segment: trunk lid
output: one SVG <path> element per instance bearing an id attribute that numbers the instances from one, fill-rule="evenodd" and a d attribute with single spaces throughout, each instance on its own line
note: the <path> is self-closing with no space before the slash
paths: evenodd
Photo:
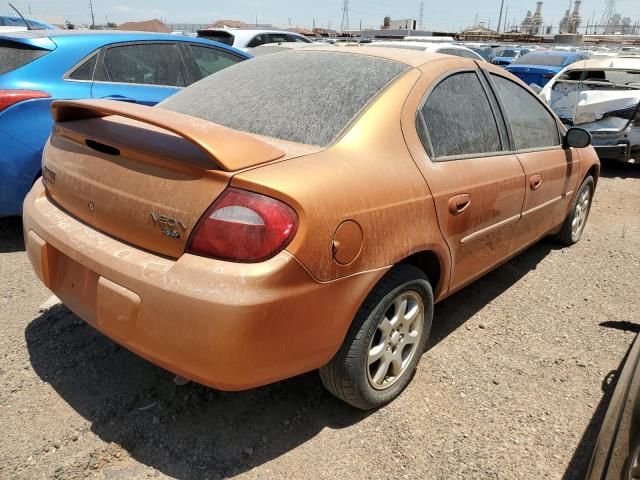
<path id="1" fill-rule="evenodd" d="M 52 107 L 55 124 L 53 132 L 43 154 L 43 177 L 48 196 L 63 209 L 88 224 L 112 236 L 147 250 L 176 259 L 184 252 L 189 236 L 199 219 L 211 204 L 226 189 L 233 172 L 283 157 L 281 150 L 252 136 L 185 115 L 144 106 L 108 101 L 66 101 L 54 103 Z"/>

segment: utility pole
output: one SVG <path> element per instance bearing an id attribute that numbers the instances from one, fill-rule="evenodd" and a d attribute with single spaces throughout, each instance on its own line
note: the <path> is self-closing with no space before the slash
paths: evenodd
<path id="1" fill-rule="evenodd" d="M 95 20 L 93 8 L 92 1 L 93 0 L 89 0 L 89 5 L 90 13 L 92 21 L 91 29 L 95 29 Z"/>
<path id="2" fill-rule="evenodd" d="M 258 24 L 258 16 L 256 13 L 255 18 L 255 25 L 257 28 Z"/>
<path id="3" fill-rule="evenodd" d="M 349 0 L 343 0 L 342 18 L 341 25 L 341 32 L 344 32 L 349 30 Z"/>
<path id="4" fill-rule="evenodd" d="M 508 21 L 508 13 L 509 5 L 507 4 L 504 17 L 504 21 L 503 30 L 508 33 L 509 29 L 509 26 L 507 25 Z"/>
<path id="5" fill-rule="evenodd" d="M 500 8 L 499 19 L 497 29 L 497 33 L 500 33 L 501 27 L 501 23 L 503 10 L 504 4 L 504 0 L 501 0 L 501 4 Z"/>
<path id="6" fill-rule="evenodd" d="M 419 17 L 419 25 L 418 27 L 420 31 L 424 30 L 424 2 L 423 0 L 420 4 Z"/>
<path id="7" fill-rule="evenodd" d="M 474 22 L 474 27 L 477 27 L 478 23 L 478 15 L 476 12 Z"/>
<path id="8" fill-rule="evenodd" d="M 315 18 L 313 18 L 312 21 L 312 31 L 315 31 L 316 26 L 315 23 Z"/>
<path id="9" fill-rule="evenodd" d="M 362 19 L 360 19 L 359 26 L 359 30 L 362 31 Z"/>

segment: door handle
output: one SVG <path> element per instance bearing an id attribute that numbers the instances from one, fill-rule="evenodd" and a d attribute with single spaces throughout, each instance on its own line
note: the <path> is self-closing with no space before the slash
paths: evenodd
<path id="1" fill-rule="evenodd" d="M 450 199 L 448 205 L 450 213 L 454 215 L 458 215 L 464 212 L 469 206 L 471 202 L 471 198 L 469 194 L 460 194 L 456 195 Z"/>
<path id="2" fill-rule="evenodd" d="M 131 103 L 137 103 L 137 100 L 133 99 L 134 98 L 127 97 L 120 95 L 108 95 L 110 96 L 105 96 L 100 98 L 108 100 L 113 100 Z"/>
<path id="3" fill-rule="evenodd" d="M 538 175 L 532 175 L 530 178 L 529 186 L 530 184 L 530 189 L 535 191 L 536 190 L 541 186 L 542 182 L 542 175 L 536 174 Z"/>

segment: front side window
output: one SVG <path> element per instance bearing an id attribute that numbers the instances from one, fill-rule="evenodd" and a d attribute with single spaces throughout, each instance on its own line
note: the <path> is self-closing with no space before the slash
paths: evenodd
<path id="1" fill-rule="evenodd" d="M 313 42 L 305 37 L 298 35 L 289 35 L 289 41 L 303 43 L 311 43 Z"/>
<path id="2" fill-rule="evenodd" d="M 482 154 L 502 151 L 502 146 L 498 127 L 485 91 L 475 72 L 465 72 L 453 75 L 440 82 L 432 91 L 420 111 L 418 122 L 422 119 L 426 128 L 421 137 L 430 156 L 435 159 L 452 156 Z M 420 133 L 421 126 L 417 125 Z"/>
<path id="3" fill-rule="evenodd" d="M 180 51 L 176 44 L 149 43 L 143 44 L 127 45 L 107 48 L 104 53 L 104 57 L 101 68 L 97 69 L 95 79 L 97 81 L 150 85 L 157 85 L 183 87 L 187 85 L 186 77 Z"/>
<path id="4" fill-rule="evenodd" d="M 236 56 L 215 48 L 201 46 L 191 44 L 189 47 L 193 55 L 198 66 L 199 71 L 202 78 L 217 72 L 223 69 L 242 61 L 242 59 Z"/>
<path id="5" fill-rule="evenodd" d="M 286 34 L 282 33 L 271 33 L 270 35 L 269 33 L 269 38 L 268 43 L 286 43 L 290 41 L 290 36 Z"/>
<path id="6" fill-rule="evenodd" d="M 497 94 L 500 99 L 505 111 L 506 119 L 511 128 L 517 150 L 536 148 L 553 147 L 560 145 L 560 140 L 556 120 L 535 96 L 519 85 L 503 77 L 492 74 L 493 81 L 495 85 Z"/>

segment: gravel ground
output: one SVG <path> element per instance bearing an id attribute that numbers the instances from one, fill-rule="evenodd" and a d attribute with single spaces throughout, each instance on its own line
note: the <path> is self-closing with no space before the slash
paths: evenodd
<path id="1" fill-rule="evenodd" d="M 37 307 L 50 296 L 32 272 L 24 252 L 19 219 L 0 219 L 0 474 L 0 478 L 120 479 L 168 476 L 187 479 L 237 477 L 249 479 L 288 478 L 485 478 L 494 479 L 583 478 L 615 379 L 615 373 L 640 326 L 638 274 L 640 270 L 640 165 L 605 165 L 584 239 L 571 249 L 559 249 L 551 242 L 543 241 L 436 307 L 433 337 L 412 384 L 396 402 L 368 415 L 343 405 L 324 391 L 315 372 L 267 387 L 240 393 L 220 393 L 192 383 L 178 387 L 170 374 L 128 352 L 94 331 L 61 305 L 41 314 Z"/>

